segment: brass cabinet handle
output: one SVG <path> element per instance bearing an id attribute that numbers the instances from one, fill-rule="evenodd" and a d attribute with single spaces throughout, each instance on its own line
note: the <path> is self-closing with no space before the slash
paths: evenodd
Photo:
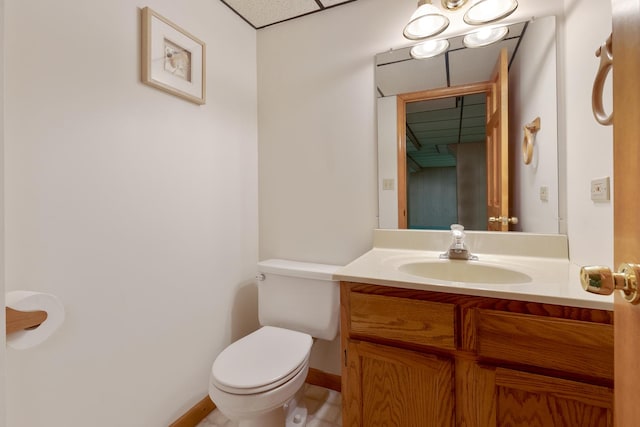
<path id="1" fill-rule="evenodd" d="M 582 288 L 588 292 L 603 295 L 610 295 L 616 290 L 620 290 L 625 300 L 633 304 L 638 304 L 640 301 L 640 294 L 637 281 L 640 276 L 640 264 L 621 264 L 617 273 L 612 272 L 608 267 L 602 266 L 586 266 L 581 268 L 580 273 Z"/>
<path id="2" fill-rule="evenodd" d="M 513 224 L 518 224 L 519 221 L 517 217 L 505 217 L 499 216 L 501 217 L 490 217 L 488 221 L 491 223 L 495 223 L 497 222 L 501 223 L 505 225 L 510 223 Z"/>
<path id="3" fill-rule="evenodd" d="M 604 112 L 603 101 L 603 89 L 606 78 L 613 65 L 612 38 L 611 34 L 607 39 L 605 43 L 598 48 L 595 55 L 600 58 L 599 68 L 595 78 L 592 93 L 592 108 L 594 116 L 597 122 L 603 125 L 611 125 L 613 120 L 613 112 L 608 115 Z"/>

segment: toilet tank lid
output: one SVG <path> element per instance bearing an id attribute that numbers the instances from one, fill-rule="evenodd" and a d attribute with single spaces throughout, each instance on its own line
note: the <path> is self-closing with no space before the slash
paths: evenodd
<path id="1" fill-rule="evenodd" d="M 332 280 L 332 275 L 343 266 L 324 264 L 288 260 L 278 259 L 271 259 L 258 262 L 258 271 L 262 273 L 267 273 L 295 277 L 324 280 Z"/>

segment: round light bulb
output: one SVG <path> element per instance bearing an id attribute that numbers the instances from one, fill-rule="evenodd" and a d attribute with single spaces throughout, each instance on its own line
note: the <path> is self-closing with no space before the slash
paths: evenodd
<path id="1" fill-rule="evenodd" d="M 488 27 L 472 33 L 465 35 L 463 39 L 463 44 L 469 48 L 475 48 L 489 45 L 503 39 L 508 34 L 508 28 L 504 26 L 500 27 Z"/>
<path id="2" fill-rule="evenodd" d="M 418 44 L 412 47 L 410 52 L 411 56 L 415 59 L 425 59 L 434 57 L 446 51 L 449 46 L 449 42 L 445 39 L 440 40 L 429 40 Z"/>
<path id="3" fill-rule="evenodd" d="M 479 0 L 468 9 L 464 16 L 464 20 L 467 24 L 474 25 L 479 25 L 493 22 L 506 17 L 515 11 L 518 6 L 517 0 Z"/>
<path id="4" fill-rule="evenodd" d="M 445 30 L 449 24 L 449 19 L 440 12 L 441 11 L 428 2 L 419 6 L 417 10 L 412 15 L 408 23 L 405 27 L 403 33 L 406 38 L 412 40 L 419 40 L 439 34 Z"/>

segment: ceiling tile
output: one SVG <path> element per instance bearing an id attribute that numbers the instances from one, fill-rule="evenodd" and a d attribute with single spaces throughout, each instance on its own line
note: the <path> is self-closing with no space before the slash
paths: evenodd
<path id="1" fill-rule="evenodd" d="M 315 0 L 254 0 L 250 1 L 242 0 L 224 0 L 225 3 L 248 21 L 255 27 L 258 28 L 302 15 L 320 10 L 320 8 Z"/>
<path id="2" fill-rule="evenodd" d="M 347 3 L 352 1 L 354 0 L 319 0 L 323 5 L 325 7 L 329 7 L 344 3 Z"/>

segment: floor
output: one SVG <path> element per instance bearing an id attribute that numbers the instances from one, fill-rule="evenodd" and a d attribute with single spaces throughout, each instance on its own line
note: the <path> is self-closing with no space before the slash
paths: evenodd
<path id="1" fill-rule="evenodd" d="M 317 386 L 306 384 L 304 394 L 304 400 L 308 410 L 307 427 L 339 427 L 342 425 L 341 414 L 341 396 L 338 392 Z M 232 427 L 232 423 L 216 409 L 203 420 L 197 427 Z"/>

